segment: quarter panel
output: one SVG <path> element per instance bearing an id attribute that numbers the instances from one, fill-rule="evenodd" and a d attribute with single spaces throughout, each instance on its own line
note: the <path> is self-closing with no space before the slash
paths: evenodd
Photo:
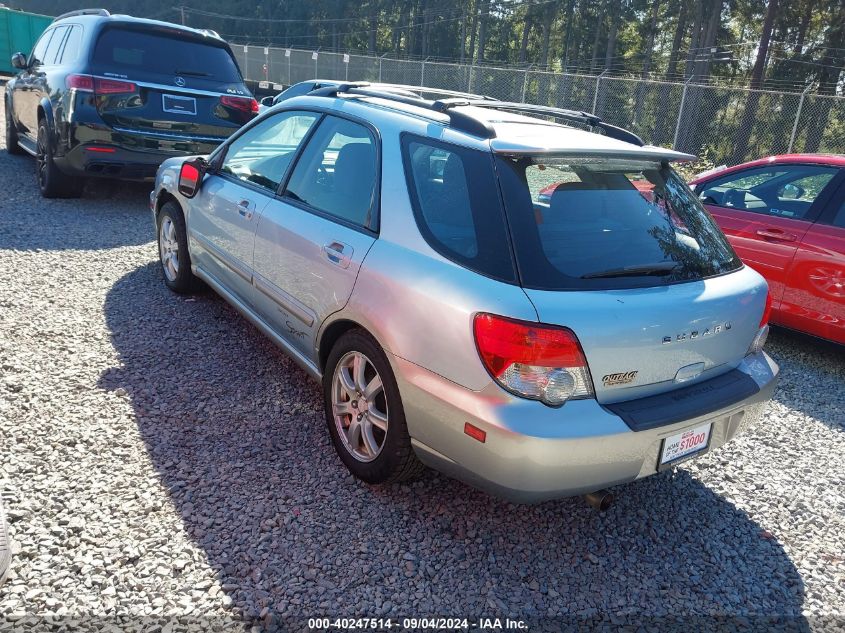
<path id="1" fill-rule="evenodd" d="M 537 314 L 521 288 L 484 277 L 441 259 L 380 239 L 372 248 L 363 264 L 348 306 L 335 318 L 349 318 L 367 328 L 390 353 L 427 369 L 469 389 L 480 390 L 492 382 L 478 355 L 473 336 L 473 316 L 478 312 L 486 312 L 535 322 Z"/>

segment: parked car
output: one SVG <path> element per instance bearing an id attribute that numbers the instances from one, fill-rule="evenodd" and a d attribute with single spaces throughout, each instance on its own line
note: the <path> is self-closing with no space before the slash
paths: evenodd
<path id="1" fill-rule="evenodd" d="M 340 458 L 353 474 L 370 483 L 396 482 L 417 473 L 423 463 L 514 500 L 527 501 L 584 493 L 644 477 L 722 445 L 758 419 L 775 386 L 779 369 L 762 349 L 769 326 L 766 280 L 740 261 L 717 226 L 667 162 L 693 157 L 644 144 L 632 134 L 591 118 L 600 135 L 535 116 L 585 123 L 582 113 L 477 98 L 417 99 L 341 84 L 336 90 L 283 101 L 243 128 L 208 157 L 168 160 L 161 167 L 150 199 L 165 284 L 175 292 L 190 292 L 203 280 L 322 383 L 328 431 Z M 547 207 L 535 204 L 538 191 L 559 181 Z M 649 201 L 631 182 L 643 179 L 653 184 Z"/>
<path id="2" fill-rule="evenodd" d="M 297 83 L 292 85 L 275 95 L 270 95 L 261 99 L 259 106 L 260 113 L 284 100 L 297 96 L 303 96 L 316 89 L 340 85 L 342 82 L 335 80 L 325 80 L 315 79 Z"/>
<path id="3" fill-rule="evenodd" d="M 772 323 L 804 332 L 845 345 L 845 156 L 797 154 L 769 157 L 708 174 L 695 180 L 691 184 L 744 262 L 762 274 L 768 281 L 773 300 Z"/>
<path id="4" fill-rule="evenodd" d="M 96 10 L 80 10 L 59 16 L 38 40 L 29 56 L 17 52 L 11 63 L 21 72 L 7 84 L 5 93 L 6 147 L 10 153 L 26 152 L 36 157 L 39 188 L 45 197 L 78 197 L 87 176 L 152 181 L 159 165 L 165 158 L 210 152 L 238 128 L 257 114 L 258 105 L 245 85 L 229 46 L 216 33 Z"/>

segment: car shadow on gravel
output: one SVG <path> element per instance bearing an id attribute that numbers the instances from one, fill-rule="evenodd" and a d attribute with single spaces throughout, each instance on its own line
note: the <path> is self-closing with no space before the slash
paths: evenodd
<path id="1" fill-rule="evenodd" d="M 680 469 L 618 488 L 618 501 L 607 513 L 596 513 L 578 498 L 530 506 L 512 505 L 430 471 L 415 484 L 373 488 L 352 479 L 336 457 L 325 430 L 318 387 L 244 319 L 212 293 L 184 299 L 165 290 L 157 264 L 150 264 L 121 277 L 106 296 L 105 315 L 120 365 L 103 372 L 99 385 L 129 398 L 148 454 L 190 538 L 204 550 L 233 612 L 255 618 L 267 606 L 271 616 L 380 615 L 497 615 L 585 617 L 606 614 L 656 617 L 698 615 L 784 616 L 795 630 L 809 630 L 801 615 L 803 582 L 780 543 L 738 507 Z"/>
<path id="2" fill-rule="evenodd" d="M 39 250 L 97 250 L 144 244 L 156 239 L 149 210 L 149 194 L 153 184 L 93 179 L 87 182 L 82 197 L 77 199 L 43 199 L 36 184 L 34 160 L 28 156 L 11 156 L 3 152 L 0 156 L 0 178 L 15 185 L 3 189 L 3 198 L 0 202 L 0 250 L 34 251 Z"/>
<path id="3" fill-rule="evenodd" d="M 845 384 L 845 346 L 822 340 L 805 334 L 782 328 L 773 327 L 765 349 L 781 366 L 781 376 L 774 400 L 783 404 L 793 410 L 799 411 L 833 429 L 845 432 L 845 394 L 842 389 Z M 808 384 L 814 385 L 810 391 L 806 388 Z"/>

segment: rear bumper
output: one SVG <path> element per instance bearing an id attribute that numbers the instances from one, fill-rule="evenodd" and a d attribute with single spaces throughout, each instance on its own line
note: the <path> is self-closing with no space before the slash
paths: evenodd
<path id="1" fill-rule="evenodd" d="M 704 407 L 705 414 L 689 416 L 671 423 L 635 431 L 618 415 L 593 399 L 570 401 L 557 410 L 536 402 L 513 397 L 494 385 L 481 392 L 471 391 L 398 357 L 391 357 L 403 402 L 409 430 L 416 453 L 423 462 L 456 478 L 513 501 L 530 502 L 585 493 L 609 486 L 632 481 L 656 473 L 663 439 L 686 429 L 712 422 L 709 450 L 716 449 L 758 421 L 777 384 L 779 368 L 765 353 L 745 358 L 736 370 L 756 384 L 754 392 L 728 404 Z M 482 443 L 464 434 L 464 425 L 468 422 L 486 431 L 486 441 Z"/>
<path id="2" fill-rule="evenodd" d="M 152 181 L 161 163 L 168 158 L 209 154 L 226 139 L 215 137 L 182 137 L 165 133 L 134 131 L 80 125 L 70 136 L 73 140 L 62 156 L 56 158 L 56 164 L 65 173 L 87 177 L 101 177 L 134 180 Z"/>

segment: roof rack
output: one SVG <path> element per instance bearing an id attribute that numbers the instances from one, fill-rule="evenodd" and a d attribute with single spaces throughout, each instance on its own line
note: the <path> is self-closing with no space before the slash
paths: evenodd
<path id="1" fill-rule="evenodd" d="M 310 95 L 335 97 L 339 94 L 349 94 L 381 98 L 431 110 L 447 115 L 452 126 L 474 135 L 490 139 L 495 138 L 495 131 L 490 124 L 454 109 L 461 107 L 468 106 L 539 115 L 585 125 L 593 129 L 600 129 L 606 136 L 639 146 L 646 145 L 641 137 L 632 132 L 605 122 L 600 117 L 586 112 L 520 103 L 500 101 L 490 97 L 424 87 L 395 84 L 371 84 L 367 82 L 348 82 L 311 91 Z M 431 101 L 423 98 L 410 97 L 378 89 L 389 87 L 400 88 L 407 91 L 444 95 L 449 98 Z"/>
<path id="2" fill-rule="evenodd" d="M 439 112 L 447 115 L 450 120 L 450 124 L 458 129 L 482 138 L 495 139 L 495 131 L 489 124 L 459 111 L 449 111 L 433 107 L 439 101 L 433 101 L 413 96 L 408 96 L 384 90 L 387 86 L 381 85 L 373 85 L 366 82 L 357 82 L 353 83 L 344 83 L 334 86 L 327 86 L 307 93 L 313 96 L 320 96 L 335 97 L 339 94 L 348 94 L 379 98 Z M 411 87 L 416 90 L 424 92 L 428 89 L 417 87 Z M 484 101 L 482 98 L 477 101 Z M 399 88 L 399 84 L 394 86 Z M 403 86 L 401 89 L 406 90 Z"/>
<path id="3" fill-rule="evenodd" d="M 470 106 L 546 116 L 586 125 L 593 129 L 597 128 L 602 130 L 606 136 L 639 146 L 645 146 L 643 139 L 629 130 L 604 122 L 600 117 L 586 112 L 543 106 L 522 103 L 484 100 L 470 100 L 451 99 L 434 102 L 433 107 L 445 110 L 453 107 Z"/>
<path id="4" fill-rule="evenodd" d="M 53 22 L 66 18 L 85 15 L 95 15 L 104 17 L 108 17 L 111 15 L 108 10 L 101 8 L 99 9 L 83 9 L 71 11 L 60 15 L 54 18 Z"/>

